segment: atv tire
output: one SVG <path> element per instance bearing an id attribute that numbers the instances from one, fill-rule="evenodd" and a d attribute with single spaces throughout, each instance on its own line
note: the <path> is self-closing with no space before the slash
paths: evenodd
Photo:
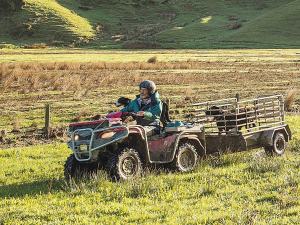
<path id="1" fill-rule="evenodd" d="M 283 134 L 279 132 L 278 132 L 274 134 L 273 139 L 273 146 L 269 146 L 265 147 L 265 151 L 267 155 L 274 156 L 280 156 L 284 154 L 286 147 L 286 143 L 285 138 Z"/>
<path id="2" fill-rule="evenodd" d="M 76 159 L 74 154 L 71 154 L 67 159 L 67 160 L 64 166 L 64 173 L 66 180 L 70 180 L 71 179 L 75 176 L 77 175 L 81 175 L 82 171 L 83 168 L 80 166 L 80 162 Z"/>
<path id="3" fill-rule="evenodd" d="M 110 173 L 111 177 L 117 180 L 124 180 L 133 179 L 140 176 L 142 171 L 140 158 L 137 152 L 133 149 L 126 148 L 123 150 L 118 154 L 113 155 L 109 160 L 108 165 L 109 175 Z"/>
<path id="4" fill-rule="evenodd" d="M 197 155 L 196 149 L 192 144 L 188 143 L 184 143 L 180 145 L 179 145 L 173 162 L 173 166 L 177 171 L 182 172 L 186 172 L 190 170 L 194 169 L 197 163 L 198 153 Z"/>

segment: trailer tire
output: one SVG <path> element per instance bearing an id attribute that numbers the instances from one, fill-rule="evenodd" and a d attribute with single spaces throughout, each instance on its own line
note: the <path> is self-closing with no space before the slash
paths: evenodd
<path id="1" fill-rule="evenodd" d="M 268 155 L 275 156 L 280 156 L 284 154 L 286 147 L 286 143 L 284 135 L 280 132 L 278 132 L 274 134 L 273 139 L 273 146 L 269 146 L 265 147 L 265 151 Z"/>
<path id="2" fill-rule="evenodd" d="M 126 148 L 118 154 L 113 155 L 109 160 L 108 165 L 108 171 L 112 178 L 118 180 L 124 180 L 133 179 L 139 177 L 141 174 L 142 169 L 141 165 L 141 161 L 139 156 L 137 152 L 133 149 Z"/>
<path id="3" fill-rule="evenodd" d="M 182 172 L 186 172 L 195 168 L 196 167 L 198 155 L 196 149 L 193 144 L 188 143 L 184 143 L 180 145 L 179 145 L 173 162 L 173 166 L 177 171 Z"/>

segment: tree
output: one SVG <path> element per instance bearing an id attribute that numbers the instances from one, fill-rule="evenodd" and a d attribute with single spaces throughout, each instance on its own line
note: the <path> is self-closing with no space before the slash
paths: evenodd
<path id="1" fill-rule="evenodd" d="M 19 11 L 22 9 L 23 5 L 25 5 L 24 0 L 0 0 L 0 11 L 6 12 Z"/>

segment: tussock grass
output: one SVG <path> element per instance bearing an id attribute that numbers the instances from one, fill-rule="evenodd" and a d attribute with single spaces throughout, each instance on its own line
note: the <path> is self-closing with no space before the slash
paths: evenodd
<path id="1" fill-rule="evenodd" d="M 157 56 L 152 56 L 154 57 L 149 58 L 147 62 L 150 63 L 157 63 Z"/>
<path id="2" fill-rule="evenodd" d="M 13 123 L 13 128 L 12 132 L 20 132 L 19 118 L 18 120 L 18 118 L 14 118 Z"/>
<path id="3" fill-rule="evenodd" d="M 289 111 L 291 110 L 295 100 L 298 90 L 297 89 L 293 89 L 288 91 L 284 100 L 284 104 L 285 110 Z"/>
<path id="4" fill-rule="evenodd" d="M 31 45 L 29 44 L 25 44 L 24 46 L 25 50 L 26 48 L 29 49 L 42 49 L 47 48 L 47 45 L 44 43 L 36 43 L 32 44 Z"/>
<path id="5" fill-rule="evenodd" d="M 33 63 L 13 63 L 9 64 L 5 63 L 0 63 L 0 83 L 1 91 L 9 91 L 16 90 L 20 91 L 24 89 L 23 93 L 33 90 L 49 90 L 78 91 L 86 89 L 101 87 L 111 87 L 124 83 L 128 84 L 138 82 L 142 79 L 147 78 L 155 80 L 158 85 L 175 84 L 209 83 L 213 75 L 213 80 L 223 86 L 227 82 L 231 82 L 231 87 L 235 83 L 242 84 L 244 89 L 251 89 L 253 82 L 248 80 L 248 76 L 252 76 L 256 80 L 264 81 L 266 90 L 273 85 L 272 74 L 268 72 L 279 68 L 285 69 L 286 63 L 276 63 L 276 65 L 271 65 L 267 68 L 265 64 L 258 64 L 249 62 L 244 63 L 216 62 L 212 63 L 208 61 L 188 60 L 186 61 L 156 62 L 157 63 L 138 62 L 118 63 L 98 62 L 81 63 L 77 62 Z M 244 71 L 245 66 L 250 68 L 258 66 L 261 70 L 259 74 L 254 70 Z M 283 81 L 288 72 L 286 69 L 278 76 Z M 286 83 L 275 82 L 279 89 L 283 89 Z M 292 86 L 297 82 L 297 78 L 285 82 Z M 290 69 L 296 69 L 299 65 L 293 64 Z M 231 69 L 237 71 L 236 73 L 230 73 Z"/>
<path id="6" fill-rule="evenodd" d="M 128 63 L 107 63 L 103 62 L 87 63 L 72 63 L 68 62 L 48 63 L 33 63 L 11 64 L 8 66 L 5 62 L 0 65 L 2 78 L 0 83 L 3 87 L 2 90 L 5 91 L 19 87 L 34 90 L 46 88 L 52 86 L 54 90 L 63 90 L 80 91 L 83 87 L 86 88 L 90 85 L 93 86 L 97 83 L 103 87 L 112 86 L 117 81 L 121 79 L 129 79 L 135 82 L 141 78 L 138 70 L 158 70 L 163 68 L 166 69 L 187 69 L 192 67 L 196 69 L 201 67 L 201 63 L 195 61 L 183 62 L 172 62 L 150 63 L 142 63 L 144 62 L 136 63 L 132 62 Z M 124 70 L 130 72 L 129 77 L 123 77 Z M 169 84 L 175 81 L 173 80 L 169 80 Z"/>
<path id="7" fill-rule="evenodd" d="M 190 100 L 192 95 L 192 86 L 189 86 L 186 91 L 185 95 L 185 97 L 186 95 L 185 100 Z"/>
<path id="8" fill-rule="evenodd" d="M 81 108 L 79 112 L 75 114 L 75 121 L 82 121 L 82 118 L 85 116 L 91 116 L 93 114 L 89 109 L 83 108 L 82 110 Z"/>

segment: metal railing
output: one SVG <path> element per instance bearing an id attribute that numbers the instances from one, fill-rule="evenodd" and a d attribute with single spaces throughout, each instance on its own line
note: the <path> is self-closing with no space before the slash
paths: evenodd
<path id="1" fill-rule="evenodd" d="M 68 133 L 72 135 L 71 141 L 67 142 L 68 147 L 74 152 L 75 158 L 79 161 L 87 161 L 91 160 L 93 152 L 105 146 L 124 138 L 129 135 L 129 128 L 125 126 L 112 126 L 114 127 L 109 127 L 105 128 L 97 129 L 94 130 L 90 128 L 77 129 L 73 132 L 66 132 Z M 101 138 L 100 134 L 101 135 L 104 132 L 112 132 L 114 133 L 111 137 L 107 138 Z M 77 140 L 76 141 L 75 135 L 79 135 L 79 139 Z M 85 135 L 80 135 L 78 134 L 83 134 Z"/>
<path id="2" fill-rule="evenodd" d="M 189 122 L 201 123 L 205 128 L 205 132 L 208 134 L 238 134 L 249 135 L 256 132 L 274 127 L 280 126 L 285 124 L 284 107 L 283 95 L 272 95 L 270 96 L 264 96 L 249 100 L 243 101 L 239 101 L 235 98 L 224 99 L 193 104 L 188 106 L 188 112 L 190 116 L 188 119 Z"/>

